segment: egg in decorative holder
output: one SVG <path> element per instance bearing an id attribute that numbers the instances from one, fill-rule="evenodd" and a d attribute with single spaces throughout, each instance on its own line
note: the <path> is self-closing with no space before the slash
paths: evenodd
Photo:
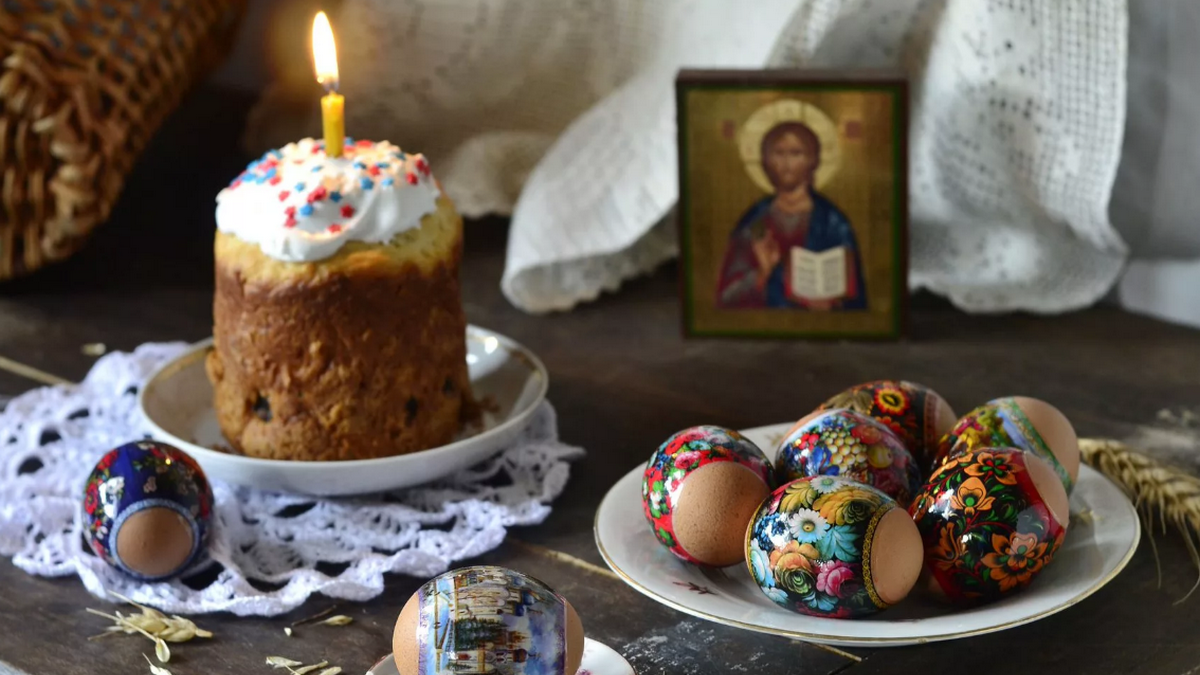
<path id="1" fill-rule="evenodd" d="M 124 444 L 106 453 L 98 462 L 86 482 L 83 501 L 83 532 L 86 540 L 93 551 L 112 566 L 137 579 L 151 581 L 166 579 L 183 571 L 201 553 L 209 528 L 213 498 L 211 488 L 202 470 L 190 456 L 175 447 L 159 442 L 146 440 Z"/>
<path id="2" fill-rule="evenodd" d="M 845 409 L 837 409 L 813 413 L 798 422 L 780 444 L 776 457 L 776 474 L 781 483 L 807 476 L 830 475 L 841 476 L 876 487 L 906 507 L 921 484 L 920 471 L 911 455 L 900 440 L 891 430 L 868 416 Z"/>
<path id="3" fill-rule="evenodd" d="M 1053 467 L 1035 455 L 1011 448 L 960 453 L 934 473 L 914 501 L 910 510 L 923 540 L 927 584 L 933 592 L 961 605 L 976 605 L 993 601 L 1027 586 L 1050 563 L 1065 537 L 1069 516 L 1067 495 Z"/>
<path id="4" fill-rule="evenodd" d="M 717 426 L 698 426 L 686 429 L 673 435 L 654 452 L 644 472 L 642 488 L 643 510 L 656 538 L 675 555 L 690 563 L 719 567 L 741 563 L 744 554 L 743 542 L 747 525 L 756 508 L 770 493 L 774 485 L 774 471 L 765 453 L 737 431 Z"/>
<path id="5" fill-rule="evenodd" d="M 920 384 L 904 381 L 880 380 L 854 386 L 832 397 L 815 410 L 820 411 L 842 408 L 869 416 L 893 431 L 905 445 L 921 468 L 930 466 L 941 438 L 953 428 L 957 419 L 953 410 L 938 393 Z"/>
<path id="6" fill-rule="evenodd" d="M 1026 397 L 1004 397 L 988 402 L 963 416 L 949 433 L 941 439 L 931 469 L 935 469 L 957 453 L 992 447 L 1003 448 L 1015 448 L 1032 453 L 1048 462 L 1059 476 L 1069 496 L 1079 473 L 1080 455 L 1077 436 L 1071 423 L 1057 408 L 1046 402 Z"/>
<path id="7" fill-rule="evenodd" d="M 858 618 L 871 615 L 903 599 L 917 582 L 922 568 L 922 543 L 916 527 L 904 509 L 880 490 L 837 476 L 804 477 L 777 489 L 755 514 L 746 533 L 745 556 L 752 576 L 766 596 L 780 606 L 807 615 L 830 618 Z"/>
<path id="8" fill-rule="evenodd" d="M 542 582 L 515 570 L 492 566 L 472 566 L 449 571 L 427 582 L 404 605 L 394 629 L 393 646 L 396 666 L 400 675 L 461 672 L 529 672 L 574 675 L 580 667 L 584 644 L 583 628 L 579 616 L 569 602 Z"/>

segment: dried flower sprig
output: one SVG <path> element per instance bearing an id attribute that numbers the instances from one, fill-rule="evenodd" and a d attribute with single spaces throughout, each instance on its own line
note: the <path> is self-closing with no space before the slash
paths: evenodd
<path id="1" fill-rule="evenodd" d="M 1159 461 L 1138 450 L 1113 440 L 1084 438 L 1079 440 L 1081 455 L 1085 462 L 1110 478 L 1126 491 L 1145 522 L 1161 583 L 1161 564 L 1153 535 L 1157 524 L 1164 535 L 1169 521 L 1179 531 L 1200 575 L 1200 549 L 1196 546 L 1200 535 L 1200 478 Z M 1176 604 L 1186 601 L 1200 586 L 1199 575 L 1196 583 Z"/>
<path id="2" fill-rule="evenodd" d="M 138 614 L 125 615 L 118 611 L 110 614 L 90 608 L 85 609 L 90 613 L 110 619 L 115 624 L 106 628 L 104 633 L 88 638 L 94 640 L 120 633 L 129 634 L 139 633 L 155 642 L 155 655 L 162 664 L 169 662 L 170 652 L 167 642 L 185 642 L 197 637 L 204 638 L 212 638 L 214 633 L 200 628 L 189 619 L 176 615 L 168 616 L 157 610 L 137 603 L 122 595 L 110 592 L 115 597 L 141 610 Z"/>
<path id="3" fill-rule="evenodd" d="M 267 656 L 266 663 L 276 669 L 284 668 L 288 670 L 289 675 L 307 675 L 318 669 L 325 668 L 315 675 L 338 675 L 343 671 L 339 666 L 326 667 L 329 666 L 328 661 L 322 661 L 318 663 L 304 666 L 301 662 L 279 656 Z"/>

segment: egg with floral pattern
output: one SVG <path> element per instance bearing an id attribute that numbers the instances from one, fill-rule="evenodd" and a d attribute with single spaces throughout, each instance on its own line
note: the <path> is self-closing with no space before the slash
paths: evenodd
<path id="1" fill-rule="evenodd" d="M 183 571 L 201 554 L 209 529 L 213 500 L 212 490 L 201 468 L 188 454 L 168 444 L 146 440 L 124 444 L 106 453 L 96 464 L 85 484 L 82 507 L 85 540 L 96 555 L 129 576 L 146 581 L 166 579 Z"/>
<path id="2" fill-rule="evenodd" d="M 905 510 L 893 499 L 876 488 L 836 476 L 823 475 L 798 479 L 777 489 L 757 510 L 746 533 L 745 554 L 751 575 L 766 596 L 780 606 L 803 614 L 831 618 L 857 618 L 868 616 L 899 602 L 911 591 L 922 570 L 922 544 L 917 528 Z"/>
<path id="3" fill-rule="evenodd" d="M 922 470 L 930 466 L 940 440 L 954 425 L 957 418 L 952 408 L 936 391 L 917 383 L 893 380 L 879 380 L 854 386 L 830 398 L 815 410 L 848 409 L 871 417 L 893 431 L 906 446 Z"/>
<path id="4" fill-rule="evenodd" d="M 807 476 L 830 475 L 841 476 L 876 487 L 906 507 L 921 484 L 921 476 L 915 460 L 901 441 L 891 430 L 868 416 L 845 409 L 837 409 L 814 413 L 799 421 L 784 438 L 777 451 L 775 466 L 777 478 L 783 482 Z"/>
<path id="5" fill-rule="evenodd" d="M 922 538 L 927 587 L 954 603 L 968 606 L 990 602 L 1027 587 L 1052 560 L 1066 534 L 1069 516 L 1067 494 L 1053 467 L 1037 456 L 1014 448 L 984 449 L 959 454 L 941 466 L 926 483 L 910 508 Z"/>
<path id="6" fill-rule="evenodd" d="M 1010 447 L 1030 452 L 1049 463 L 1058 475 L 1069 496 L 1072 491 L 1079 472 L 1080 454 L 1076 433 L 1070 422 L 1057 408 L 1041 400 L 1020 396 L 994 399 L 964 415 L 940 441 L 931 468 L 935 469 L 947 459 L 959 453 L 989 447 Z"/>
<path id="7" fill-rule="evenodd" d="M 656 538 L 675 555 L 690 563 L 718 567 L 736 564 L 742 561 L 744 534 L 751 515 L 774 486 L 774 473 L 768 458 L 756 445 L 736 431 L 717 426 L 695 426 L 674 434 L 653 453 L 643 475 L 642 493 L 644 513 Z"/>

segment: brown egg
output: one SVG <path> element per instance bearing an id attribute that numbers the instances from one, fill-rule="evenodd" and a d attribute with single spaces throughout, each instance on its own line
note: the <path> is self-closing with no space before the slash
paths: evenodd
<path id="1" fill-rule="evenodd" d="M 675 433 L 654 452 L 643 475 L 643 511 L 657 539 L 675 555 L 691 563 L 717 567 L 739 564 L 743 561 L 743 539 L 747 524 L 759 505 L 770 493 L 774 479 L 772 466 L 760 449 L 736 431 L 716 426 L 697 426 Z"/>
<path id="2" fill-rule="evenodd" d="M 116 553 L 125 566 L 137 574 L 151 578 L 163 577 L 179 571 L 193 554 L 195 535 L 191 524 L 175 509 L 164 507 L 148 507 L 135 512 L 128 516 L 119 530 L 116 541 Z"/>
<path id="3" fill-rule="evenodd" d="M 896 501 L 876 488 L 837 476 L 804 477 L 779 488 L 763 503 L 748 527 L 745 540 L 747 565 L 756 583 L 770 600 L 787 609 L 808 615 L 832 618 L 859 618 L 878 612 L 904 599 L 917 581 L 922 568 L 922 540 L 915 523 Z"/>
<path id="4" fill-rule="evenodd" d="M 985 604 L 1027 587 L 1052 560 L 1062 544 L 1069 522 L 1069 499 L 1053 466 L 1032 453 L 1013 448 L 985 448 L 956 455 L 933 474 L 910 508 L 925 547 L 922 585 L 936 596 L 964 606 Z"/>
<path id="5" fill-rule="evenodd" d="M 902 441 L 924 471 L 929 466 L 940 439 L 951 430 L 957 418 L 950 406 L 937 392 L 921 384 L 897 380 L 879 380 L 854 386 L 832 397 L 818 407 L 817 412 L 841 407 L 872 417 L 892 430 Z"/>
<path id="6" fill-rule="evenodd" d="M 1017 396 L 996 399 L 971 411 L 957 422 L 953 429 L 940 440 L 932 467 L 936 469 L 948 458 L 961 453 L 987 447 L 1011 447 L 1030 452 L 1047 461 L 1060 477 L 1062 483 L 1068 494 L 1072 491 L 1079 472 L 1080 454 L 1076 433 L 1068 419 L 1056 408 L 1050 404 L 1034 398 Z"/>
<path id="7" fill-rule="evenodd" d="M 432 672 L 504 672 L 504 665 L 540 663 L 542 671 L 574 675 L 579 668 L 583 654 L 584 634 L 580 618 L 571 604 L 540 581 L 517 571 L 495 566 L 473 566 L 450 571 L 429 581 L 410 597 L 398 617 L 393 636 L 393 650 L 399 675 L 421 675 Z"/>

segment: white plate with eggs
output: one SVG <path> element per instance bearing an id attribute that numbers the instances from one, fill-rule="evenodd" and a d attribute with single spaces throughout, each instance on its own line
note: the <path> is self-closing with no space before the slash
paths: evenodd
<path id="1" fill-rule="evenodd" d="M 264 490 L 318 496 L 339 496 L 376 493 L 424 484 L 475 464 L 500 451 L 520 434 L 548 391 L 548 373 L 539 359 L 529 350 L 504 335 L 477 326 L 467 326 L 467 361 L 472 390 L 478 400 L 487 402 L 482 425 L 464 433 L 452 443 L 423 451 L 390 457 L 341 461 L 298 461 L 250 457 L 219 449 L 229 447 L 220 429 L 213 406 L 213 390 L 205 370 L 205 359 L 212 346 L 212 339 L 202 341 L 155 373 L 140 393 L 139 404 L 153 436 L 184 451 L 197 460 L 209 478 Z"/>
<path id="2" fill-rule="evenodd" d="M 612 570 L 636 590 L 674 609 L 721 624 L 828 645 L 873 647 L 900 646 L 962 638 L 994 632 L 1032 622 L 1077 604 L 1112 580 L 1132 558 L 1140 538 L 1140 523 L 1133 505 L 1119 488 L 1100 473 L 1083 464 L 1070 500 L 1071 520 L 1063 545 L 1053 561 L 1027 589 L 994 603 L 969 609 L 955 608 L 924 597 L 916 591 L 900 604 L 867 618 L 851 619 L 816 618 L 789 611 L 771 602 L 758 587 L 744 563 L 716 569 L 690 565 L 677 558 L 656 540 L 643 514 L 641 486 L 644 467 L 639 466 L 619 480 L 602 501 L 595 520 L 595 536 L 600 553 Z M 775 442 L 793 425 L 781 424 L 741 432 L 773 458 Z"/>

